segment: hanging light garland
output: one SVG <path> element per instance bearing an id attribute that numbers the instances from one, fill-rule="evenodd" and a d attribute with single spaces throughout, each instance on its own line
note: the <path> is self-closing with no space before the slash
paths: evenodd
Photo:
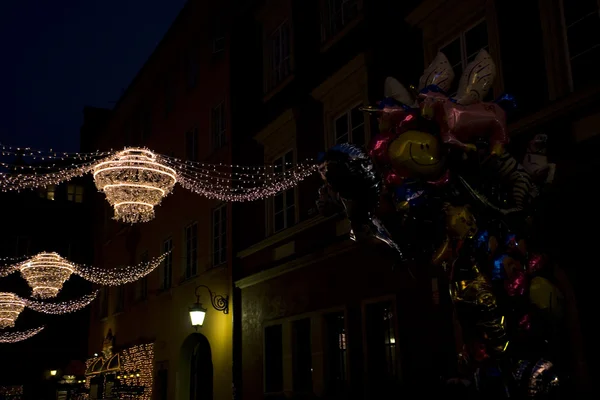
<path id="1" fill-rule="evenodd" d="M 105 153 L 99 152 L 82 155 L 65 154 L 61 155 L 52 154 L 44 157 L 41 151 L 30 151 L 29 156 L 38 156 L 41 160 L 59 158 L 63 160 L 73 160 L 69 167 L 61 168 L 58 163 L 40 166 L 36 165 L 16 166 L 17 169 L 29 169 L 31 173 L 17 174 L 0 173 L 0 190 L 17 190 L 54 185 L 92 171 L 96 187 L 105 194 L 108 202 L 113 206 L 116 220 L 131 223 L 146 222 L 154 219 L 154 209 L 172 190 L 176 183 L 189 190 L 206 198 L 229 202 L 243 202 L 263 199 L 294 187 L 318 170 L 318 166 L 311 160 L 301 163 L 287 163 L 283 165 L 248 166 L 204 163 L 183 160 L 158 154 L 144 148 L 127 148 L 118 152 Z M 23 149 L 16 149 L 21 152 L 5 150 L 2 154 L 14 155 L 18 153 L 23 156 Z M 8 168 L 9 164 L 0 164 L 4 166 Z"/>
<path id="2" fill-rule="evenodd" d="M 114 207 L 115 219 L 129 223 L 146 222 L 154 218 L 154 209 L 172 190 L 177 180 L 175 170 L 161 163 L 159 158 L 151 151 L 138 148 L 131 148 L 119 152 L 109 160 L 100 163 L 94 166 L 93 171 L 94 181 L 99 191 L 104 192 L 109 203 Z"/>
<path id="3" fill-rule="evenodd" d="M 32 290 L 32 297 L 43 299 L 56 297 L 64 284 L 73 273 L 91 282 L 103 285 L 116 286 L 134 282 L 144 277 L 156 269 L 171 252 L 167 252 L 147 262 L 143 262 L 133 266 L 127 266 L 119 268 L 107 269 L 76 264 L 62 257 L 58 254 L 44 252 L 36 255 L 22 262 L 0 269 L 0 277 L 19 271 Z"/>
<path id="4" fill-rule="evenodd" d="M 97 297 L 98 290 L 77 300 L 72 300 L 59 303 L 48 303 L 22 298 L 13 293 L 0 292 L 0 329 L 14 327 L 15 322 L 19 315 L 26 307 L 38 312 L 49 314 L 63 314 L 77 311 L 87 306 Z"/>
<path id="5" fill-rule="evenodd" d="M 0 343 L 16 343 L 21 341 L 26 340 L 34 336 L 43 330 L 44 326 L 35 328 L 24 331 L 10 332 L 0 332 Z"/>

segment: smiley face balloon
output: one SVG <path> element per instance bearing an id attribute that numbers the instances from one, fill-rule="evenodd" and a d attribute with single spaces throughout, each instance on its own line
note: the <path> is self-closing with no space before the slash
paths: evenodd
<path id="1" fill-rule="evenodd" d="M 430 178 L 437 177 L 440 173 L 443 165 L 438 138 L 428 133 L 414 130 L 409 130 L 398 136 L 390 145 L 388 151 L 390 161 L 392 166 L 397 173 L 411 177 Z"/>

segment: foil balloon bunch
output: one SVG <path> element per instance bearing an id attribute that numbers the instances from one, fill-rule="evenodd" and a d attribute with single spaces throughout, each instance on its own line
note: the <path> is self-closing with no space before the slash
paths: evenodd
<path id="1" fill-rule="evenodd" d="M 322 154 L 320 169 L 324 184 L 319 193 L 318 206 L 323 213 L 346 212 L 352 226 L 352 237 L 359 241 L 372 236 L 389 245 L 402 260 L 434 272 L 447 282 L 455 321 L 458 362 L 453 382 L 467 382 L 479 398 L 516 398 L 539 399 L 555 396 L 560 386 L 557 362 L 551 349 L 556 337 L 548 332 L 556 332 L 562 321 L 562 295 L 553 283 L 552 262 L 538 250 L 528 247 L 533 234 L 531 219 L 544 187 L 552 182 L 555 167 L 548 162 L 545 150 L 547 136 L 539 134 L 530 140 L 524 160 L 518 161 L 508 150 L 509 139 L 505 113 L 515 106 L 513 98 L 505 95 L 492 102 L 486 101 L 496 74 L 495 64 L 487 52 L 482 49 L 463 72 L 455 96 L 448 96 L 455 74 L 445 55 L 439 53 L 420 78 L 418 87 L 406 87 L 393 78 L 387 78 L 384 85 L 384 99 L 375 106 L 364 107 L 363 111 L 378 117 L 379 131 L 366 149 L 350 144 L 338 144 Z"/>

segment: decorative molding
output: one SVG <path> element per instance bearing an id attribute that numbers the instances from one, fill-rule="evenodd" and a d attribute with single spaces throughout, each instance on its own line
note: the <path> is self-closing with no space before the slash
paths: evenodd
<path id="1" fill-rule="evenodd" d="M 422 27 L 422 23 L 433 13 L 444 4 L 447 0 L 425 0 L 410 13 L 405 19 L 408 24 L 412 26 Z"/>
<path id="2" fill-rule="evenodd" d="M 313 90 L 311 94 L 317 101 L 323 101 L 325 97 L 341 83 L 358 70 L 366 65 L 365 53 L 360 53 L 360 54 L 335 73 L 335 74 L 326 80 L 318 87 Z"/>
<path id="3" fill-rule="evenodd" d="M 336 215 L 326 218 L 320 215 L 306 220 L 273 235 L 241 251 L 237 253 L 237 257 L 242 259 L 276 244 L 294 236 L 295 235 L 310 228 L 321 224 L 325 222 L 340 217 Z"/>
<path id="4" fill-rule="evenodd" d="M 355 247 L 355 242 L 347 240 L 328 247 L 323 253 L 312 253 L 270 269 L 257 273 L 245 278 L 243 278 L 235 282 L 236 288 L 244 289 L 258 284 L 285 274 L 324 260 L 334 257 L 349 251 Z"/>

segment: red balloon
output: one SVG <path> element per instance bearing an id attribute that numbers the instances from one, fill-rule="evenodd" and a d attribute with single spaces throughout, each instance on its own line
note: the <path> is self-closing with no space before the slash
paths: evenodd
<path id="1" fill-rule="evenodd" d="M 391 170 L 390 170 L 385 173 L 384 179 L 386 186 L 400 186 L 403 182 L 403 178 L 396 173 L 395 171 Z"/>
<path id="2" fill-rule="evenodd" d="M 526 275 L 521 271 L 513 271 L 511 275 L 505 282 L 505 290 L 509 296 L 520 296 L 524 295 L 527 288 L 527 282 Z"/>
<path id="3" fill-rule="evenodd" d="M 372 139 L 368 147 L 368 153 L 372 160 L 376 163 L 380 165 L 386 165 L 390 163 L 388 152 L 389 145 L 391 141 L 395 139 L 396 135 L 393 131 L 386 131 L 378 134 Z"/>

